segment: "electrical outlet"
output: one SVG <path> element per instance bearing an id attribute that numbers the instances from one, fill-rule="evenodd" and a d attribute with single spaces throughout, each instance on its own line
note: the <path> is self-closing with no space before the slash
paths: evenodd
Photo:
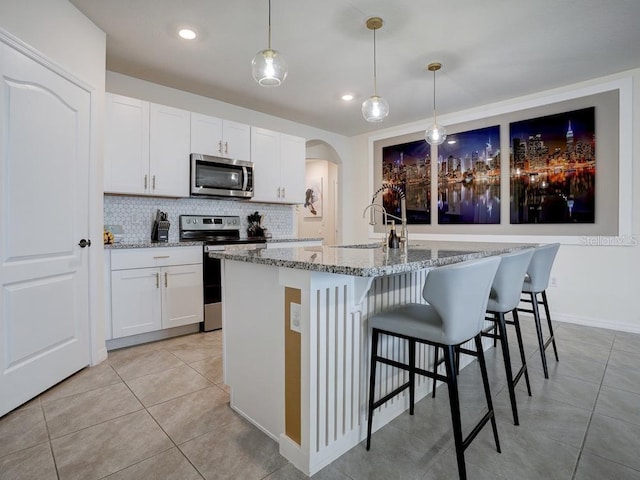
<path id="1" fill-rule="evenodd" d="M 551 277 L 550 278 L 550 286 L 553 287 L 559 287 L 557 277 L 553 276 Z"/>
<path id="2" fill-rule="evenodd" d="M 301 305 L 296 303 L 290 303 L 290 329 L 296 332 L 301 333 Z"/>

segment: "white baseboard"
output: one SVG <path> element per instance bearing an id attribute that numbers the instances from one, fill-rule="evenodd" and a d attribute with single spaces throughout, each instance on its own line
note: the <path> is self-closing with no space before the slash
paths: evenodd
<path id="1" fill-rule="evenodd" d="M 564 322 L 573 324 L 619 331 L 624 332 L 640 334 L 640 324 L 636 323 L 620 322 L 613 322 L 598 318 L 586 317 L 552 311 L 551 313 L 552 321 Z M 533 315 L 525 312 L 519 312 L 519 315 L 533 319 Z"/>

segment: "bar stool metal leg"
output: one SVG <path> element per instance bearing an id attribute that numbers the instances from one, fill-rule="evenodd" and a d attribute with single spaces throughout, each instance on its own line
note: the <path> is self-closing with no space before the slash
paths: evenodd
<path id="1" fill-rule="evenodd" d="M 505 316 L 503 312 L 498 312 L 494 314 L 498 329 L 503 355 L 507 384 L 512 410 L 514 425 L 519 425 L 519 423 L 515 392 L 515 384 L 512 372 L 510 355 L 505 322 Z M 494 342 L 496 339 L 494 336 Z"/>
<path id="2" fill-rule="evenodd" d="M 542 332 L 537 294 L 533 292 L 530 292 L 531 298 L 532 307 L 536 329 L 540 353 L 541 358 L 543 367 L 544 376 L 547 380 L 549 378 L 545 350 L 545 343 L 543 337 L 543 332 Z"/>
<path id="3" fill-rule="evenodd" d="M 531 396 L 531 390 L 528 372 L 528 369 L 526 365 L 526 357 L 524 351 L 523 343 L 519 320 L 517 309 L 512 310 L 513 318 L 513 322 L 510 322 L 515 326 L 516 333 L 522 365 L 522 369 L 516 376 L 513 382 L 517 383 L 521 375 L 524 374 L 527 388 L 528 395 Z"/>
<path id="4" fill-rule="evenodd" d="M 548 326 L 549 330 L 556 361 L 559 361 L 557 349 L 551 319 L 546 293 L 546 291 L 542 291 L 542 302 L 544 306 L 545 312 L 547 318 Z"/>
<path id="5" fill-rule="evenodd" d="M 368 410 L 368 418 L 367 433 L 366 450 L 370 449 L 371 436 L 372 430 L 372 424 L 375 387 L 375 381 L 377 360 L 377 356 L 379 333 L 375 328 L 372 333 L 372 347 L 370 371 Z"/>
<path id="6" fill-rule="evenodd" d="M 475 337 L 475 344 L 482 377 L 488 411 L 485 417 L 471 433 L 466 440 L 467 444 L 474 438 L 486 422 L 486 418 L 490 418 L 497 452 L 501 454 L 501 450 L 499 441 L 497 428 L 489 384 L 484 353 L 482 346 L 481 336 L 480 334 Z"/>
<path id="7" fill-rule="evenodd" d="M 463 438 L 461 421 L 457 379 L 457 369 L 455 363 L 455 347 L 451 345 L 444 347 L 444 359 L 447 375 L 447 381 L 452 422 L 455 447 L 460 480 L 466 480 L 466 467 L 464 457 L 464 451 L 465 447 Z"/>

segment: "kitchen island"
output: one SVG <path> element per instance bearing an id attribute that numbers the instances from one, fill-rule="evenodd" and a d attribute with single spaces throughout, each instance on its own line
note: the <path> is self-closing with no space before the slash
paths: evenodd
<path id="1" fill-rule="evenodd" d="M 428 270 L 435 267 L 507 252 L 527 247 L 523 244 L 454 242 L 411 242 L 405 255 L 399 250 L 383 251 L 379 242 L 360 245 L 244 250 L 210 253 L 223 261 L 223 319 L 225 382 L 231 387 L 231 407 L 279 443 L 280 453 L 305 474 L 312 475 L 360 442 L 366 436 L 366 414 L 370 333 L 368 327 L 368 317 L 395 304 L 414 302 L 424 303 L 421 292 Z M 387 423 L 408 408 L 408 394 L 406 390 L 379 409 L 374 417 L 374 430 Z M 405 381 L 404 374 L 383 365 L 379 370 L 377 395 L 383 395 Z M 382 347 L 388 356 L 401 359 L 406 355 L 404 344 L 398 339 L 385 339 Z M 430 347 L 423 346 L 416 351 L 421 368 L 429 368 L 434 353 Z M 430 393 L 431 381 L 419 375 L 416 380 L 416 400 Z"/>

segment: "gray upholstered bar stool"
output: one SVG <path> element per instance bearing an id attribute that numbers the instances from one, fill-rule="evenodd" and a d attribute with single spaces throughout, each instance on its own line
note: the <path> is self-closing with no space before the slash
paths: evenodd
<path id="1" fill-rule="evenodd" d="M 464 451 L 485 425 L 490 421 L 492 426 L 496 448 L 500 452 L 498 435 L 481 340 L 481 336 L 491 284 L 500 263 L 500 257 L 496 256 L 454 264 L 433 269 L 427 275 L 422 294 L 428 304 L 406 304 L 375 315 L 369 319 L 372 330 L 372 344 L 366 449 L 370 449 L 373 413 L 375 409 L 408 388 L 409 392 L 410 414 L 413 414 L 415 394 L 415 373 L 447 382 L 448 387 L 455 446 L 460 479 L 466 479 Z M 455 359 L 455 347 L 472 339 L 475 340 L 488 411 L 467 436 L 463 438 Z M 376 369 L 378 362 L 410 372 L 408 381 L 374 402 Z M 445 376 L 416 367 L 415 356 L 416 342 L 444 349 Z M 408 364 L 377 355 L 380 334 L 405 339 L 408 345 Z M 464 299 L 460 298 L 460 292 L 465 292 Z"/>
<path id="2" fill-rule="evenodd" d="M 535 249 L 527 249 L 501 255 L 501 262 L 493 282 L 487 307 L 488 319 L 493 321 L 494 325 L 484 330 L 481 335 L 500 340 L 504 360 L 507 383 L 512 409 L 514 425 L 519 424 L 515 392 L 515 386 L 524 374 L 529 397 L 531 395 L 531 391 L 517 309 L 520 299 L 523 281 Z M 507 335 L 506 324 L 514 324 L 522 366 L 513 376 Z M 506 320 L 505 314 L 512 312 L 513 321 Z"/>
<path id="3" fill-rule="evenodd" d="M 543 368 L 545 378 L 548 378 L 548 371 L 545 350 L 552 343 L 556 361 L 559 361 L 558 355 L 546 292 L 548 286 L 551 269 L 560 246 L 559 242 L 536 247 L 532 258 L 530 262 L 522 289 L 522 294 L 531 298 L 521 298 L 521 302 L 533 304 L 531 309 L 522 308 L 518 308 L 518 311 L 533 313 L 535 322 L 539 347 Z M 544 308 L 549 330 L 549 337 L 545 340 L 543 336 L 539 306 L 541 303 Z M 542 299 L 537 299 L 540 293 Z"/>
<path id="4" fill-rule="evenodd" d="M 482 331 L 482 336 L 500 340 L 504 360 L 507 383 L 512 409 L 514 424 L 519 424 L 515 391 L 515 386 L 524 374 L 529 396 L 531 396 L 531 392 L 523 344 L 517 311 L 523 283 L 528 266 L 535 250 L 531 248 L 501 255 L 501 262 L 493 281 L 487 305 L 487 320 L 494 321 L 492 325 Z M 513 375 L 507 333 L 506 324 L 514 325 L 517 339 L 522 366 L 515 375 Z M 438 349 L 435 349 L 434 372 L 441 362 L 438 357 Z M 436 381 L 434 377 L 432 397 L 436 395 Z M 470 353 L 467 349 L 459 348 L 456 353 Z M 513 320 L 506 320 L 506 314 L 512 312 Z"/>

